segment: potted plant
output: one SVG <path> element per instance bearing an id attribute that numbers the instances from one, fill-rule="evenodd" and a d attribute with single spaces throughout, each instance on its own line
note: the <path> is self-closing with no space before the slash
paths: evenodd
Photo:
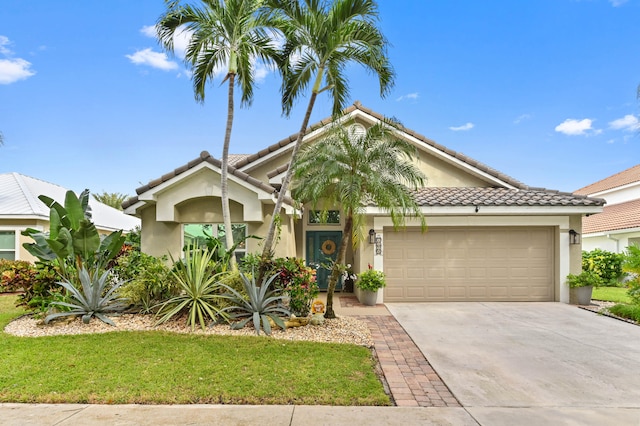
<path id="1" fill-rule="evenodd" d="M 589 305 L 591 301 L 592 291 L 594 286 L 597 287 L 603 284 L 602 278 L 597 274 L 592 271 L 582 271 L 579 275 L 569 274 L 567 277 L 567 282 L 570 288 L 570 304 Z"/>
<path id="2" fill-rule="evenodd" d="M 355 283 L 356 287 L 361 290 L 361 296 L 360 301 L 364 304 L 370 306 L 375 306 L 377 299 L 378 290 L 386 286 L 385 276 L 383 272 L 375 270 L 369 264 L 369 269 L 359 274 Z"/>

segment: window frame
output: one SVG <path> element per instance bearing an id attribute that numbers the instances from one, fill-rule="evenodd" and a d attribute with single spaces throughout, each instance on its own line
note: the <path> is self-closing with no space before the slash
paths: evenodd
<path id="1" fill-rule="evenodd" d="M 0 257 L 0 259 L 13 260 L 19 260 L 19 236 L 18 229 L 12 228 L 0 228 L 0 233 L 13 233 L 13 247 L 12 249 L 0 247 L 0 254 L 9 253 L 13 253 L 13 258 Z"/>
<path id="2" fill-rule="evenodd" d="M 307 225 L 312 226 L 340 226 L 342 218 L 341 210 L 337 209 L 326 209 L 327 215 L 327 220 L 332 212 L 336 212 L 338 221 L 336 222 L 331 222 L 328 220 L 325 222 L 320 221 L 319 218 L 323 211 L 324 210 L 309 210 L 309 214 L 307 216 Z M 317 217 L 319 221 L 315 222 L 311 220 Z"/>
<path id="3" fill-rule="evenodd" d="M 217 222 L 211 222 L 209 223 L 184 223 L 182 227 L 182 231 L 183 247 L 187 244 L 186 232 L 187 226 L 192 225 L 207 226 L 211 226 L 211 233 L 214 237 L 214 228 L 216 231 L 215 237 L 220 239 L 220 232 L 224 230 L 224 224 Z M 247 248 L 247 242 L 246 238 L 248 235 L 248 223 L 241 222 L 239 223 L 231 223 L 232 229 L 236 226 L 244 226 L 244 235 L 245 239 L 243 243 L 237 246 L 235 251 L 236 259 L 238 261 L 244 257 L 248 253 Z M 226 249 L 226 241 L 223 237 L 221 240 Z M 236 242 L 234 237 L 234 243 Z"/>

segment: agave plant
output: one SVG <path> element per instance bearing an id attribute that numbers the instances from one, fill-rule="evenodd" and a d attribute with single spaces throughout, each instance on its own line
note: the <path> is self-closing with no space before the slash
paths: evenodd
<path id="1" fill-rule="evenodd" d="M 172 257 L 175 266 L 171 274 L 178 284 L 178 288 L 181 293 L 160 305 L 160 309 L 156 315 L 160 317 L 156 324 L 164 323 L 184 311 L 188 311 L 187 324 L 194 330 L 197 323 L 205 330 L 207 319 L 215 320 L 218 316 L 227 321 L 228 316 L 219 306 L 216 301 L 222 297 L 220 290 L 223 284 L 218 283 L 216 271 L 217 263 L 212 260 L 215 252 L 206 248 L 202 249 L 189 246 L 185 251 L 185 261 L 175 262 Z"/>
<path id="2" fill-rule="evenodd" d="M 232 329 L 239 329 L 244 327 L 251 320 L 258 335 L 263 328 L 266 335 L 271 335 L 271 328 L 270 319 L 283 330 L 286 326 L 280 315 L 290 316 L 290 311 L 283 307 L 282 301 L 283 297 L 278 290 L 268 290 L 278 275 L 274 275 L 267 279 L 263 279 L 262 286 L 257 286 L 254 278 L 250 278 L 241 272 L 241 277 L 247 294 L 246 298 L 229 286 L 222 284 L 230 293 L 222 296 L 231 300 L 233 305 L 222 309 L 225 311 L 231 311 L 231 319 L 240 320 L 232 324 Z"/>
<path id="3" fill-rule="evenodd" d="M 109 278 L 110 274 L 110 270 L 105 271 L 102 275 L 94 274 L 90 274 L 84 266 L 78 274 L 82 289 L 79 289 L 69 282 L 60 282 L 58 283 L 66 289 L 68 293 L 69 302 L 54 301 L 50 305 L 56 305 L 72 309 L 70 311 L 55 313 L 48 315 L 44 321 L 47 324 L 54 319 L 67 316 L 82 316 L 83 323 L 88 324 L 93 316 L 110 325 L 115 326 L 114 322 L 106 316 L 106 314 L 118 312 L 124 310 L 127 306 L 124 299 L 120 298 L 116 292 L 124 282 L 120 281 L 111 285 Z"/>

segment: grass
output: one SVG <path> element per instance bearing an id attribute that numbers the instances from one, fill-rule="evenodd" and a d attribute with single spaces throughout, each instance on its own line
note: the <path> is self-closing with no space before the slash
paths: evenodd
<path id="1" fill-rule="evenodd" d="M 140 404 L 193 404 L 197 403 L 252 404 L 363 405 L 391 405 L 375 372 L 375 363 L 369 349 L 353 345 L 282 341 L 263 337 L 211 336 L 184 335 L 159 332 L 117 332 L 102 334 L 29 338 L 11 336 L 2 332 L 0 338 L 0 402 Z M 15 297 L 1 296 L 0 301 L 0 329 L 23 311 L 13 307 Z"/>
<path id="2" fill-rule="evenodd" d="M 619 304 L 608 308 L 611 313 L 620 317 L 630 319 L 637 322 L 640 322 L 640 305 L 623 304 Z"/>
<path id="3" fill-rule="evenodd" d="M 605 301 L 609 301 L 619 303 L 631 303 L 631 300 L 627 293 L 627 288 L 621 287 L 599 287 L 593 289 L 592 299 Z"/>

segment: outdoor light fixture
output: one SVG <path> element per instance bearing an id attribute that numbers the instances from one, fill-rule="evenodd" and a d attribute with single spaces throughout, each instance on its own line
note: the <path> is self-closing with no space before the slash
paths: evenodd
<path id="1" fill-rule="evenodd" d="M 374 229 L 370 229 L 368 234 L 369 236 L 369 244 L 375 244 L 376 242 L 376 233 Z"/>
<path id="2" fill-rule="evenodd" d="M 375 244 L 375 254 L 377 255 L 381 255 L 382 253 L 382 237 L 378 236 L 377 235 L 374 229 L 370 229 L 368 234 L 369 236 L 369 244 Z"/>
<path id="3" fill-rule="evenodd" d="M 569 231 L 569 240 L 570 244 L 575 245 L 580 244 L 581 242 L 581 235 L 574 230 L 572 229 L 570 230 Z"/>

